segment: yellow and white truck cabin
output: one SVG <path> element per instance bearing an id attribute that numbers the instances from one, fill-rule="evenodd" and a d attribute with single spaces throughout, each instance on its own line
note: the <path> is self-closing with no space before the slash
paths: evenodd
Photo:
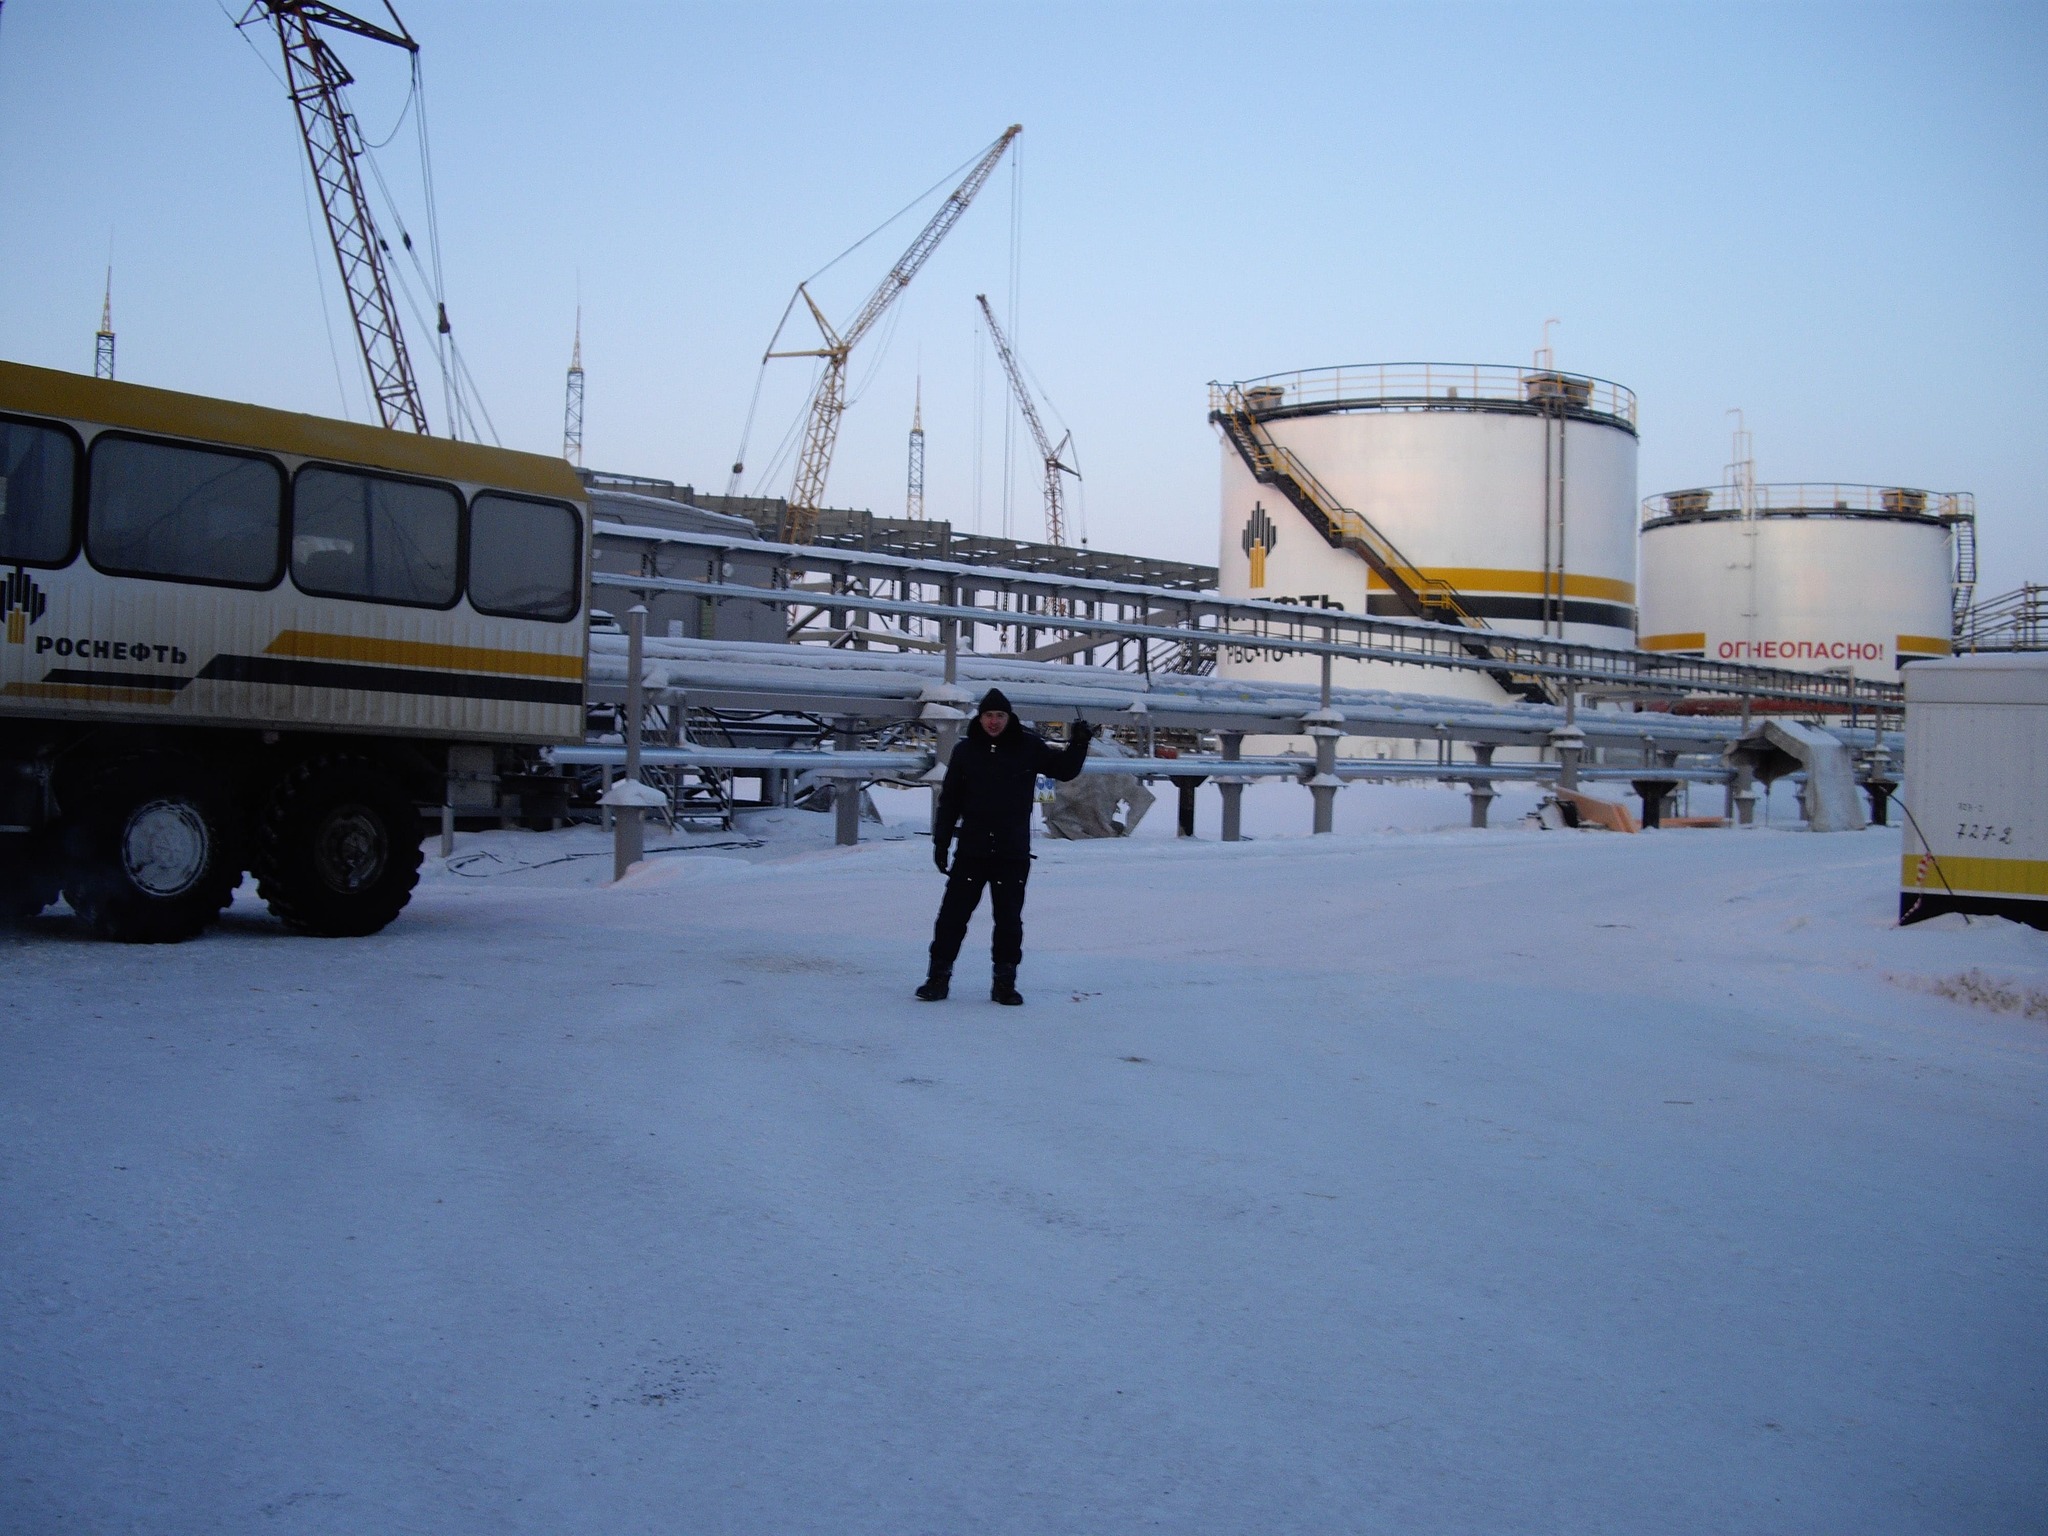
<path id="1" fill-rule="evenodd" d="M 95 932 L 124 941 L 169 941 L 194 935 L 226 905 L 244 868 L 274 912 L 299 931 L 338 935 L 376 932 L 406 904 L 420 865 L 418 807 L 455 804 L 457 784 L 493 795 L 507 773 L 532 777 L 538 747 L 583 739 L 590 513 L 578 478 L 564 461 L 0 362 L 0 918 L 30 918 L 62 895 Z"/>
<path id="2" fill-rule="evenodd" d="M 564 461 L 0 362 L 0 571 L 4 571 L 5 638 L 0 643 L 0 718 L 25 714 L 216 722 L 277 728 L 360 730 L 487 741 L 561 742 L 581 739 L 588 517 L 579 480 Z"/>

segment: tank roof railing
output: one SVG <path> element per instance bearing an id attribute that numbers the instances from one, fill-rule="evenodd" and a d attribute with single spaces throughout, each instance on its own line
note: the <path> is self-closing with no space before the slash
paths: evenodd
<path id="1" fill-rule="evenodd" d="M 1757 515 L 1776 516 L 1806 515 L 1920 519 L 1946 523 L 1975 520 L 1974 495 L 1968 492 L 1935 492 L 1909 487 L 1831 483 L 1755 484 L 1753 510 Z M 1643 499 L 1640 519 L 1644 526 L 1671 521 L 1723 520 L 1744 515 L 1741 487 L 1727 484 L 1660 493 Z"/>
<path id="2" fill-rule="evenodd" d="M 1220 409 L 1226 393 L 1239 390 L 1260 419 L 1341 411 L 1349 408 L 1485 409 L 1509 406 L 1530 411 L 1556 402 L 1571 416 L 1602 421 L 1636 431 L 1637 405 L 1634 392 L 1610 381 L 1543 368 L 1496 365 L 1402 362 L 1342 366 L 1274 374 L 1230 384 L 1211 383 L 1211 411 Z"/>

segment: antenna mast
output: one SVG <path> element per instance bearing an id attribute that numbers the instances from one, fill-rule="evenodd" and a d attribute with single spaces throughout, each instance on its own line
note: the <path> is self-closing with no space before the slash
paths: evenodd
<path id="1" fill-rule="evenodd" d="M 115 348 L 116 340 L 111 319 L 111 265 L 108 266 L 102 319 L 95 337 L 95 356 L 94 375 L 98 378 L 110 380 L 115 379 Z"/>
<path id="2" fill-rule="evenodd" d="M 583 440 L 585 377 L 580 351 L 580 303 L 577 308 L 575 338 L 572 350 L 572 358 L 567 374 L 563 457 L 572 465 L 581 467 L 583 462 Z"/>
<path id="3" fill-rule="evenodd" d="M 921 378 L 918 382 L 912 425 L 909 436 L 908 485 L 907 490 L 906 515 L 912 521 L 922 521 L 925 517 L 925 435 L 921 422 Z"/>

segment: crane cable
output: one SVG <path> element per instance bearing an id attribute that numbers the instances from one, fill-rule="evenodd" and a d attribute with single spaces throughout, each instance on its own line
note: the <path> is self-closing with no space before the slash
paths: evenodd
<path id="1" fill-rule="evenodd" d="M 769 362 L 801 291 L 926 201 L 941 188 L 958 180 L 986 151 L 970 155 L 894 213 L 804 279 L 792 293 L 764 351 L 728 485 L 728 495 L 738 494 L 756 413 Z M 798 429 L 793 425 L 769 466 L 756 477 L 755 491 L 758 495 L 785 457 Z M 811 390 L 807 391 L 798 418 L 799 425 L 809 409 L 809 402 L 818 382 L 814 375 Z"/>

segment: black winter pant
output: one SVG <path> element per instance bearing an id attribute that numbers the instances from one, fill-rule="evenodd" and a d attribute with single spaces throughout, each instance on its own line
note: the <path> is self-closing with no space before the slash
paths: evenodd
<path id="1" fill-rule="evenodd" d="M 1030 864 L 1029 858 L 993 859 L 956 855 L 948 876 L 930 950 L 930 968 L 934 974 L 950 972 L 962 946 L 971 917 L 979 903 L 984 885 L 990 889 L 994 923 L 992 958 L 995 968 L 1013 970 L 1021 963 L 1023 934 L 1022 917 Z"/>

